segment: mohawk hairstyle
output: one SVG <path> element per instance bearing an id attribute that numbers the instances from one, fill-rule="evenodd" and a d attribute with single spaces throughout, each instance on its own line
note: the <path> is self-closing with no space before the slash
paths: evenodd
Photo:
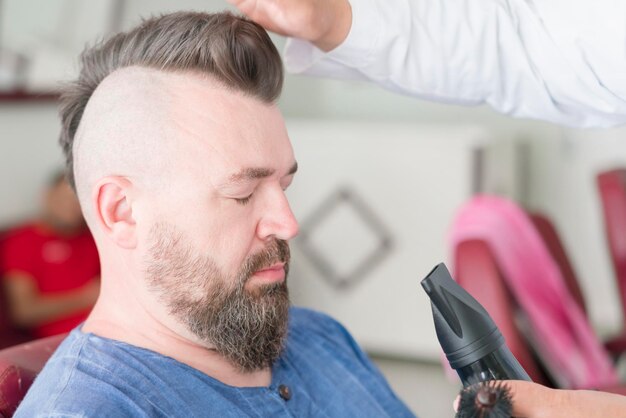
<path id="1" fill-rule="evenodd" d="M 59 141 L 65 157 L 68 182 L 75 188 L 73 164 L 73 150 L 74 138 L 89 99 L 102 80 L 114 71 L 125 67 L 136 66 L 171 72 L 193 72 L 209 75 L 228 89 L 241 92 L 269 103 L 275 102 L 281 93 L 283 81 L 283 67 L 279 53 L 264 29 L 256 23 L 228 12 L 216 13 L 178 12 L 148 19 L 130 31 L 120 33 L 85 50 L 80 57 L 81 68 L 78 78 L 62 89 L 60 113 L 62 128 Z"/>

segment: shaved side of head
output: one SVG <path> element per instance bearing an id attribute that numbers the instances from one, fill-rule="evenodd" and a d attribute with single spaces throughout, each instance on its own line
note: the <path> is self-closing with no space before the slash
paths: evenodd
<path id="1" fill-rule="evenodd" d="M 74 140 L 73 150 L 75 181 L 77 193 L 88 222 L 92 216 L 91 194 L 94 186 L 101 179 L 107 176 L 121 176 L 132 180 L 133 184 L 141 186 L 158 174 L 157 167 L 164 167 L 168 133 L 171 127 L 167 122 L 171 98 L 168 99 L 167 76 L 157 70 L 135 67 L 128 67 L 116 71 L 102 81 L 88 102 Z"/>
<path id="2" fill-rule="evenodd" d="M 173 89 L 166 89 L 181 75 L 194 75 L 196 80 L 207 80 L 228 91 L 255 98 L 270 105 L 279 97 L 283 80 L 282 63 L 278 52 L 264 29 L 254 22 L 227 12 L 218 13 L 178 12 L 148 19 L 130 31 L 120 33 L 82 52 L 80 76 L 62 90 L 60 114 L 62 125 L 60 141 L 65 155 L 68 181 L 76 189 L 88 222 L 90 217 L 91 188 L 101 177 L 109 175 L 125 176 L 137 180 L 154 180 L 158 178 L 155 167 L 166 170 L 168 159 L 162 157 L 168 150 L 162 148 L 174 128 L 166 126 L 170 98 L 177 95 Z"/>

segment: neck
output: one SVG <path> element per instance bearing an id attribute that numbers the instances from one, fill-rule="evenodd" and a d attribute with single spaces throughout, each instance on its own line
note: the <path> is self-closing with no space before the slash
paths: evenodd
<path id="1" fill-rule="evenodd" d="M 46 230 L 52 231 L 58 235 L 71 237 L 83 231 L 83 225 L 70 225 L 60 222 L 53 217 L 44 215 L 40 219 L 39 223 L 40 227 Z"/>
<path id="2" fill-rule="evenodd" d="M 138 278 L 118 276 L 116 280 L 106 276 L 103 267 L 102 289 L 97 303 L 81 330 L 103 337 L 125 342 L 129 344 L 151 350 L 174 359 L 198 370 L 227 385 L 238 387 L 270 386 L 271 380 L 271 367 L 259 371 L 248 373 L 241 372 L 223 356 L 200 342 L 164 312 L 154 312 L 138 301 L 136 289 L 130 289 L 126 284 Z M 114 280 L 114 286 L 109 285 Z"/>

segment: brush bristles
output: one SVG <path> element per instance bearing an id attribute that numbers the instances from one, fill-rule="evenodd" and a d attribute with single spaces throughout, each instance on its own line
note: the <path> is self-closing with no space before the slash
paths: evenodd
<path id="1" fill-rule="evenodd" d="M 456 418 L 511 418 L 512 410 L 512 401 L 509 387 L 503 382 L 481 382 L 463 389 L 460 393 L 460 402 Z"/>

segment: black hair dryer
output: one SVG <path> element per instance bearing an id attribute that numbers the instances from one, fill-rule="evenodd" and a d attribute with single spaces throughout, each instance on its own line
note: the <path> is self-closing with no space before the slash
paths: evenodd
<path id="1" fill-rule="evenodd" d="M 504 338 L 488 313 L 472 296 L 453 280 L 446 266 L 441 262 L 420 283 L 430 298 L 437 336 L 450 365 L 458 374 L 464 387 L 484 381 L 499 380 L 531 380 L 505 344 Z"/>

